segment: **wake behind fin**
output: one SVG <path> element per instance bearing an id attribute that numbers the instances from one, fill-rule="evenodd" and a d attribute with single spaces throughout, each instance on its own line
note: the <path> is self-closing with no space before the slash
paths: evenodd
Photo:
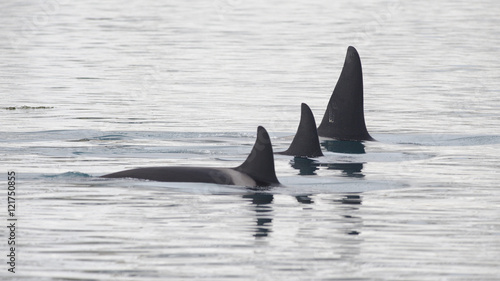
<path id="1" fill-rule="evenodd" d="M 251 152 L 243 164 L 233 169 L 246 174 L 256 181 L 258 186 L 271 186 L 280 185 L 275 173 L 274 156 L 271 141 L 268 133 L 264 127 L 258 126 L 256 141 Z"/>
<path id="2" fill-rule="evenodd" d="M 288 155 L 299 157 L 316 157 L 323 156 L 320 145 L 319 140 L 318 134 L 314 117 L 312 112 L 308 105 L 302 102 L 301 107 L 301 117 L 299 125 L 295 136 L 290 146 L 287 150 L 282 152 L 278 152 L 277 154 Z"/>
<path id="3" fill-rule="evenodd" d="M 354 47 L 349 46 L 347 52 L 343 68 L 337 83 L 333 91 L 323 118 L 318 130 L 319 136 L 342 140 L 358 141 L 369 140 L 374 140 L 369 134 L 367 130 L 364 118 L 363 93 L 363 82 L 361 61 L 358 53 Z"/>

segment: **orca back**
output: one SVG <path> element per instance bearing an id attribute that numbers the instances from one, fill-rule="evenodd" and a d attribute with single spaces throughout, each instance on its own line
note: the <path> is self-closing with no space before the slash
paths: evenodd
<path id="1" fill-rule="evenodd" d="M 203 167 L 176 166 L 174 167 L 148 167 L 132 169 L 105 175 L 101 177 L 110 178 L 133 178 L 157 181 L 166 182 L 188 182 L 209 183 L 226 184 L 230 185 L 235 184 L 231 176 L 225 171 L 230 169 Z"/>
<path id="2" fill-rule="evenodd" d="M 264 128 L 259 126 L 257 133 L 257 138 L 252 150 L 245 162 L 236 168 L 193 167 L 180 166 L 174 167 L 149 167 L 132 169 L 100 176 L 104 178 L 133 178 L 158 181 L 167 182 L 197 182 L 247 186 L 252 187 L 258 187 L 279 186 L 280 184 L 275 173 L 274 159 L 272 147 L 269 135 Z"/>

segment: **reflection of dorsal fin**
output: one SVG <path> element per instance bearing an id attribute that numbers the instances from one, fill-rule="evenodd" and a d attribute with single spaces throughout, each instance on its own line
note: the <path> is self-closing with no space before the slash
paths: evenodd
<path id="1" fill-rule="evenodd" d="M 245 162 L 236 168 L 235 170 L 246 174 L 256 181 L 258 186 L 280 185 L 275 173 L 274 158 L 272 146 L 269 135 L 265 129 L 259 125 L 257 132 L 257 138 L 252 150 Z"/>
<path id="2" fill-rule="evenodd" d="M 354 47 L 350 46 L 348 48 L 343 68 L 338 81 L 332 94 L 322 121 L 318 129 L 319 136 L 343 140 L 351 140 L 355 141 L 370 140 L 374 140 L 369 134 L 366 128 L 364 117 L 363 100 L 363 83 L 362 70 L 360 58 L 358 53 Z"/>
<path id="3" fill-rule="evenodd" d="M 316 157 L 323 156 L 320 145 L 314 117 L 311 110 L 307 104 L 302 103 L 301 108 L 301 117 L 299 125 L 295 136 L 290 146 L 287 150 L 283 152 L 279 152 L 278 154 L 290 155 L 300 157 Z"/>

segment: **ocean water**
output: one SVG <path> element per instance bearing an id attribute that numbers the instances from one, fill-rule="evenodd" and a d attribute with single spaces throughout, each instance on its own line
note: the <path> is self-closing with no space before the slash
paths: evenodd
<path id="1" fill-rule="evenodd" d="M 495 1 L 377 1 L 272 1 L 215 0 L 211 1 L 100 1 L 26 0 L 0 5 L 0 169 L 3 189 L 0 210 L 0 280 L 500 280 L 500 159 L 500 18 L 500 4 Z M 300 119 L 300 103 L 307 102 L 319 123 L 343 65 L 345 53 L 349 45 L 356 46 L 363 64 L 367 129 L 378 142 L 352 143 L 324 141 L 325 158 L 301 159 L 278 155 L 275 159 L 277 177 L 286 186 L 264 190 L 210 184 L 164 183 L 126 179 L 100 179 L 100 175 L 133 167 L 177 165 L 235 167 L 245 160 L 254 142 L 256 129 L 260 124 L 269 131 L 275 152 L 287 149 Z M 8 189 L 8 171 L 16 172 L 15 273 L 9 272 Z"/>

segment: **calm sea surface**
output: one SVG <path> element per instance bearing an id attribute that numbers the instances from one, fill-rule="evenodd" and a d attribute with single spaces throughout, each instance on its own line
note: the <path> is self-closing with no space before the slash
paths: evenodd
<path id="1" fill-rule="evenodd" d="M 22 1 L 0 4 L 0 187 L 0 280 L 500 280 L 500 2 L 496 1 L 317 1 L 247 1 L 229 0 L 198 1 Z M 257 125 L 269 130 L 275 151 L 287 149 L 300 119 L 300 103 L 306 102 L 320 121 L 338 77 L 348 45 L 356 46 L 363 62 L 366 124 L 378 142 L 354 143 L 325 142 L 325 157 L 312 160 L 275 156 L 277 176 L 286 187 L 256 191 L 240 187 L 209 184 L 163 183 L 124 179 L 101 179 L 97 176 L 133 167 L 177 165 L 235 167 L 245 159 L 254 142 Z M 8 271 L 9 238 L 7 203 L 7 171 L 16 172 L 15 274 Z"/>

